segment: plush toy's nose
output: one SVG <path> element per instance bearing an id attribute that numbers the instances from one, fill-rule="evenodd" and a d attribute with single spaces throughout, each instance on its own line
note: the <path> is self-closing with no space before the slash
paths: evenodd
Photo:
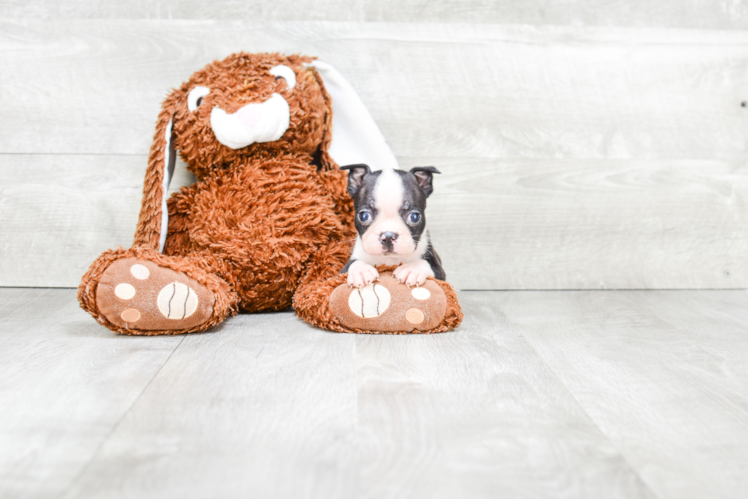
<path id="1" fill-rule="evenodd" d="M 394 244 L 398 237 L 398 234 L 393 232 L 385 232 L 380 235 L 380 241 L 386 249 L 391 250 Z"/>

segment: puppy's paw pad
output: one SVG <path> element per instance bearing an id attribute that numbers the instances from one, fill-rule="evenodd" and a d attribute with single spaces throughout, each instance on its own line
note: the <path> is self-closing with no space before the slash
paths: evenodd
<path id="1" fill-rule="evenodd" d="M 352 287 L 363 287 L 376 281 L 379 279 L 379 274 L 376 268 L 367 264 L 358 265 L 354 264 L 356 267 L 349 270 L 347 281 L 348 285 Z"/>
<path id="2" fill-rule="evenodd" d="M 424 284 L 431 273 L 431 267 L 424 261 L 419 261 L 419 262 L 401 265 L 393 271 L 393 276 L 401 283 L 411 286 L 420 286 Z"/>

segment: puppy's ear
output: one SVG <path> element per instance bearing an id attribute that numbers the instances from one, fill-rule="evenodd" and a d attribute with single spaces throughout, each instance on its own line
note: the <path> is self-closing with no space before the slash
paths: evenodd
<path id="1" fill-rule="evenodd" d="M 370 169 L 368 165 L 364 164 L 354 164 L 340 167 L 340 170 L 348 170 L 348 184 L 347 189 L 351 197 L 353 198 L 361 187 L 364 177 L 370 173 Z"/>
<path id="2" fill-rule="evenodd" d="M 433 191 L 433 174 L 441 174 L 434 166 L 427 166 L 425 167 L 415 167 L 409 171 L 415 178 L 418 184 L 422 188 L 427 198 Z"/>
<path id="3" fill-rule="evenodd" d="M 175 135 L 173 131 L 173 122 L 178 104 L 184 97 L 181 91 L 177 90 L 169 95 L 163 104 L 162 109 L 157 120 L 156 131 L 149 155 L 144 185 L 144 190 L 140 214 L 134 240 L 133 246 L 146 246 L 162 252 L 165 244 L 168 228 L 168 216 L 167 203 L 169 183 L 173 176 L 177 154 L 174 145 Z"/>

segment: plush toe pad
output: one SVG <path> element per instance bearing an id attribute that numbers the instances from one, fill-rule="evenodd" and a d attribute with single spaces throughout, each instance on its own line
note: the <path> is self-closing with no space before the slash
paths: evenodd
<path id="1" fill-rule="evenodd" d="M 96 291 L 96 299 L 99 310 L 111 323 L 128 329 L 141 330 L 184 330 L 200 325 L 211 317 L 215 299 L 213 293 L 196 281 L 179 272 L 160 267 L 148 261 L 132 258 L 126 258 L 114 262 L 103 274 Z"/>
<path id="2" fill-rule="evenodd" d="M 443 290 L 432 280 L 427 280 L 423 286 L 413 288 L 397 282 L 390 272 L 381 273 L 379 282 L 357 289 L 352 289 L 346 284 L 338 286 L 333 292 L 330 299 L 330 310 L 343 327 L 370 332 L 405 333 L 431 330 L 439 325 L 446 315 L 447 301 Z"/>

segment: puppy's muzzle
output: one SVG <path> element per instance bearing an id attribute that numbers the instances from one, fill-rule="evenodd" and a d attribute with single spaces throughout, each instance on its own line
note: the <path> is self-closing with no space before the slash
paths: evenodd
<path id="1" fill-rule="evenodd" d="M 398 234 L 393 232 L 385 232 L 380 235 L 379 239 L 386 253 L 389 253 L 393 251 L 394 245 L 398 237 Z"/>

